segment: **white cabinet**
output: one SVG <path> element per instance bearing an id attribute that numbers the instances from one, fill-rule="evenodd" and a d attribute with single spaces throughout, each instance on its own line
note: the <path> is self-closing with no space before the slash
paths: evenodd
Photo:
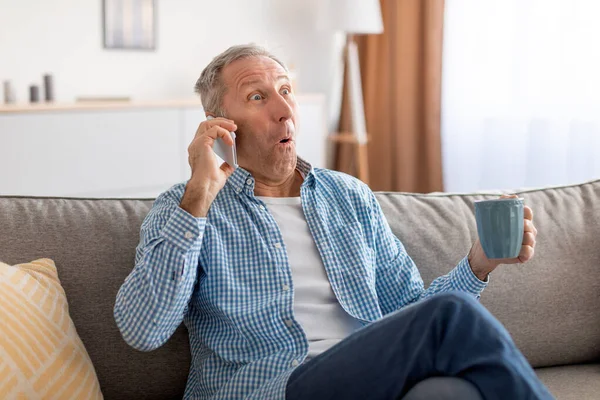
<path id="1" fill-rule="evenodd" d="M 203 109 L 195 102 L 175 102 L 159 104 L 127 104 L 110 106 L 104 105 L 95 107 L 91 105 L 6 107 L 0 109 L 0 194 L 11 195 L 110 197 L 154 197 L 174 184 L 188 179 L 190 171 L 187 162 L 187 148 L 199 124 L 204 118 Z M 299 104 L 299 125 L 298 154 L 318 167 L 326 167 L 326 113 L 324 96 L 320 95 L 297 96 Z"/>

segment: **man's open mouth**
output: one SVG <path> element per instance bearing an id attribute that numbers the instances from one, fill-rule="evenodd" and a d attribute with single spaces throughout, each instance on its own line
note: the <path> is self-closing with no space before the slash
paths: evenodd
<path id="1" fill-rule="evenodd" d="M 286 143 L 292 140 L 290 139 L 292 138 L 283 138 L 285 139 L 281 139 L 279 143 Z"/>

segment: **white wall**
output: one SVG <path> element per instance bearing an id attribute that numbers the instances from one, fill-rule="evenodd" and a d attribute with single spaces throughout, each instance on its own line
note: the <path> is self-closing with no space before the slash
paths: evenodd
<path id="1" fill-rule="evenodd" d="M 137 100 L 193 97 L 193 86 L 203 67 L 217 54 L 233 44 L 253 42 L 265 45 L 297 70 L 298 92 L 321 92 L 328 96 L 330 126 L 334 125 L 338 114 L 341 83 L 341 59 L 342 35 L 329 32 L 317 32 L 315 25 L 320 0 L 157 0 L 157 47 L 155 51 L 109 50 L 103 48 L 102 33 L 102 0 L 0 0 L 0 80 L 11 80 L 16 90 L 17 102 L 28 102 L 28 85 L 42 83 L 42 74 L 50 73 L 54 76 L 56 100 L 69 102 L 80 96 L 129 96 Z"/>

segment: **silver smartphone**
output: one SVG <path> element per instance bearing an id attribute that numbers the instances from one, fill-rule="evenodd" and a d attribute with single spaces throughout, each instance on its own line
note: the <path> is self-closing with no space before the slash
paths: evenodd
<path id="1" fill-rule="evenodd" d="M 236 135 L 234 132 L 230 132 L 231 137 L 233 141 L 233 146 L 230 146 L 224 142 L 222 138 L 218 137 L 213 146 L 213 150 L 217 156 L 218 156 L 234 168 L 238 167 L 237 161 L 236 146 Z M 208 116 L 207 120 L 213 119 L 213 116 Z"/>

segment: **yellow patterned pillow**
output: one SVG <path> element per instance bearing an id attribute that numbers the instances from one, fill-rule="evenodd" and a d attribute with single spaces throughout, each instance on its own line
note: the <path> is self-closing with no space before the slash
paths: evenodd
<path id="1" fill-rule="evenodd" d="M 29 263 L 10 266 L 0 262 L 0 399 L 103 399 L 93 365 L 69 315 L 66 295 L 60 283 L 54 262 L 49 259 L 40 259 Z"/>

